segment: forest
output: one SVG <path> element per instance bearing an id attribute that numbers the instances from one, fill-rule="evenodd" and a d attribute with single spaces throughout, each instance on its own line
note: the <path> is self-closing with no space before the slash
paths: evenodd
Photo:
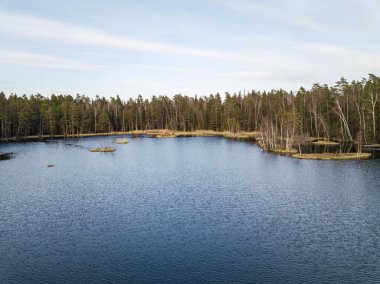
<path id="1" fill-rule="evenodd" d="M 244 131 L 260 131 L 266 149 L 290 148 L 297 138 L 314 137 L 331 140 L 354 142 L 360 147 L 365 144 L 375 144 L 380 142 L 380 78 L 371 73 L 366 80 L 348 82 L 343 77 L 333 86 L 315 84 L 308 90 L 302 87 L 296 92 L 289 92 L 282 90 L 240 92 L 236 94 L 226 93 L 222 96 L 218 93 L 202 97 L 190 97 L 179 94 L 172 97 L 164 96 L 154 96 L 150 99 L 143 99 L 140 94 L 137 99 L 121 100 L 119 96 L 107 98 L 98 96 L 94 99 L 78 94 L 74 97 L 70 95 L 53 95 L 47 97 L 37 94 L 31 96 L 0 93 L 0 138 L 50 135 L 52 138 L 56 135 L 80 135 L 85 133 L 124 132 L 135 130 L 166 129 L 180 131 L 208 130 L 237 132 Z"/>

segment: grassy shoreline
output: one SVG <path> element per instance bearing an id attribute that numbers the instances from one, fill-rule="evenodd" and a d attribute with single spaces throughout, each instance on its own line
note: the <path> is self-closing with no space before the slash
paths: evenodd
<path id="1" fill-rule="evenodd" d="M 149 130 L 144 134 L 149 135 L 158 138 L 164 138 L 187 137 L 224 137 L 229 139 L 246 140 L 255 140 L 260 137 L 260 132 L 242 132 L 234 133 L 227 131 L 222 131 L 224 132 L 218 131 L 205 130 L 189 131 L 179 131 L 157 130 Z"/>
<path id="2" fill-rule="evenodd" d="M 11 142 L 36 141 L 40 141 L 54 139 L 76 138 L 88 137 L 105 136 L 123 135 L 134 134 L 143 134 L 139 132 L 141 131 L 131 131 L 127 132 L 119 132 L 97 133 L 87 133 L 83 134 L 65 135 L 45 135 L 38 136 L 36 135 L 32 136 L 14 137 L 6 138 L 2 138 L 1 137 L 0 142 Z"/>
<path id="3" fill-rule="evenodd" d="M 313 145 L 330 146 L 338 146 L 339 144 L 339 143 L 334 141 L 328 140 L 320 140 L 312 142 Z"/>
<path id="4" fill-rule="evenodd" d="M 175 131 L 156 129 L 152 130 L 138 130 L 123 132 L 92 133 L 77 134 L 69 135 L 50 135 L 14 137 L 4 138 L 0 138 L 0 142 L 4 142 L 33 141 L 38 141 L 54 139 L 75 138 L 90 137 L 103 136 L 126 135 L 148 135 L 153 136 L 158 138 L 173 137 L 204 137 L 208 136 L 213 137 L 224 137 L 234 139 L 244 139 L 259 138 L 259 132 L 242 132 L 234 133 L 226 131 L 222 132 L 215 131 L 209 130 L 185 131 Z"/>
<path id="5" fill-rule="evenodd" d="M 169 138 L 192 137 L 223 137 L 228 139 L 260 142 L 260 132 L 239 132 L 235 133 L 227 131 L 197 130 L 198 131 L 174 131 L 162 129 L 154 129 L 152 130 L 139 130 L 123 132 L 93 133 L 70 135 L 60 135 L 50 136 L 52 135 L 34 136 L 17 137 L 7 138 L 1 138 L 0 142 L 13 142 L 34 141 L 38 141 L 54 139 L 74 138 L 121 135 L 147 135 L 156 138 Z M 333 153 L 299 154 L 296 149 L 282 150 L 271 151 L 272 152 L 299 159 L 320 160 L 350 160 L 369 159 L 372 155 L 369 153 L 363 153 L 359 154 L 355 153 Z M 339 143 L 332 141 L 321 140 L 313 142 L 314 145 L 339 145 Z M 261 143 L 255 143 L 265 151 L 269 151 L 262 147 Z"/>
<path id="6" fill-rule="evenodd" d="M 295 154 L 291 156 L 294 158 L 300 159 L 319 160 L 358 160 L 369 159 L 372 155 L 369 153 L 322 153 L 318 154 Z"/>

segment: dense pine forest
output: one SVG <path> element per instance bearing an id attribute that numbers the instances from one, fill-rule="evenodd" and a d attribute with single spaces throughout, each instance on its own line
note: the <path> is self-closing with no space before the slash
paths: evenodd
<path id="1" fill-rule="evenodd" d="M 239 132 L 240 131 L 260 131 L 268 149 L 273 149 L 279 146 L 289 148 L 297 137 L 314 137 L 354 142 L 360 145 L 380 143 L 380 77 L 370 74 L 368 79 L 349 82 L 342 77 L 332 88 L 326 85 L 314 84 L 310 90 L 301 88 L 295 93 L 282 90 L 274 90 L 267 92 L 252 92 L 233 94 L 226 93 L 222 96 L 218 94 L 201 97 L 190 97 L 176 94 L 173 98 L 165 96 L 153 96 L 150 100 L 140 97 L 123 101 L 118 96 L 108 99 L 98 96 L 94 99 L 79 95 L 53 95 L 46 97 L 39 94 L 29 96 L 0 93 L 0 128 L 1 138 L 50 135 L 78 135 L 86 133 L 100 133 L 118 131 L 164 129 L 184 131 L 207 130 Z"/>

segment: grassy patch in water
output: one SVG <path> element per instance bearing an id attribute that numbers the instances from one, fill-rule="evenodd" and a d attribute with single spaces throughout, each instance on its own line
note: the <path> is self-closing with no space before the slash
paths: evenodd
<path id="1" fill-rule="evenodd" d="M 91 147 L 90 152 L 115 152 L 116 150 L 116 148 L 110 147 L 102 147 L 98 148 L 92 148 Z"/>
<path id="2" fill-rule="evenodd" d="M 315 154 L 296 154 L 292 155 L 293 158 L 302 159 L 324 160 L 350 160 L 369 159 L 372 155 L 368 153 L 359 153 L 361 154 L 355 153 L 325 153 L 317 154 L 319 153 Z"/>
<path id="3" fill-rule="evenodd" d="M 129 143 L 128 139 L 124 138 L 119 138 L 121 139 L 117 139 L 116 142 L 118 144 L 128 144 Z"/>

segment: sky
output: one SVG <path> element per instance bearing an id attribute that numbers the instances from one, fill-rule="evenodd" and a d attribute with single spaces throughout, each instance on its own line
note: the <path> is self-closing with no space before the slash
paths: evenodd
<path id="1" fill-rule="evenodd" d="M 333 84 L 342 77 L 352 80 L 360 80 L 370 73 L 380 75 L 380 0 L 313 1 L 289 0 L 132 0 L 48 0 L 0 0 L 0 90 L 8 94 L 63 94 L 114 97 L 118 94 L 122 99 L 135 98 L 140 94 L 146 99 L 152 96 L 181 94 L 190 96 L 253 90 L 261 91 L 274 89 L 297 90 L 301 87 L 310 88 L 313 83 Z"/>

